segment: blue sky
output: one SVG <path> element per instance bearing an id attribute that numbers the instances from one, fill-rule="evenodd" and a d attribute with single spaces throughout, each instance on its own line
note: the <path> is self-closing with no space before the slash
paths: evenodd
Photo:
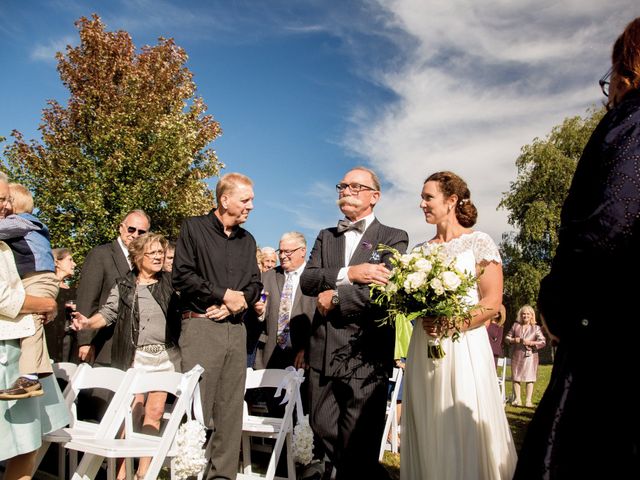
<path id="1" fill-rule="evenodd" d="M 64 102 L 67 96 L 56 71 L 55 52 L 79 43 L 74 21 L 83 16 L 100 15 L 108 30 L 128 30 L 136 46 L 156 43 L 159 36 L 172 37 L 187 52 L 198 90 L 224 131 L 213 145 L 227 172 L 240 171 L 255 180 L 255 209 L 246 225 L 261 246 L 276 246 L 281 233 L 298 229 L 312 244 L 319 229 L 336 223 L 339 217 L 334 186 L 349 168 L 361 164 L 377 170 L 383 182 L 383 196 L 375 211 L 382 222 L 408 230 L 412 244 L 431 237 L 435 228 L 426 224 L 418 205 L 422 180 L 432 172 L 449 168 L 467 179 L 480 214 L 477 228 L 488 232 L 497 241 L 509 228 L 505 212 L 496 207 L 516 174 L 515 162 L 521 147 L 546 134 L 566 117 L 581 114 L 602 100 L 597 81 L 608 68 L 611 45 L 627 23 L 640 14 L 637 0 L 517 0 L 387 0 L 209 0 L 128 0 L 96 1 L 64 0 L 1 0 L 0 5 L 0 60 L 4 70 L 0 78 L 0 135 L 6 136 L 15 128 L 30 138 L 37 138 L 41 111 L 49 98 Z"/>

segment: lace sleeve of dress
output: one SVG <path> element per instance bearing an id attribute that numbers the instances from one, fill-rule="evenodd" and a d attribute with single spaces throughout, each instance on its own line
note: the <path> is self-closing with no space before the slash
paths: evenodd
<path id="1" fill-rule="evenodd" d="M 477 263 L 480 264 L 493 262 L 501 264 L 501 257 L 498 248 L 492 238 L 487 234 L 483 232 L 475 232 L 473 244 L 473 252 Z"/>

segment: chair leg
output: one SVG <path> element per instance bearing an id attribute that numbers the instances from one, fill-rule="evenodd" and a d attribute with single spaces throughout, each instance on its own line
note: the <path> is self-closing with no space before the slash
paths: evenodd
<path id="1" fill-rule="evenodd" d="M 57 444 L 58 452 L 58 476 L 59 480 L 66 480 L 66 451 L 62 444 Z"/>
<path id="2" fill-rule="evenodd" d="M 108 458 L 106 459 L 107 463 L 107 479 L 110 480 L 115 480 L 116 478 L 116 473 L 117 469 L 116 464 L 116 459 L 112 458 Z"/>
<path id="3" fill-rule="evenodd" d="M 134 474 L 134 467 L 133 458 L 128 457 L 130 458 L 125 458 L 125 464 L 126 478 L 128 479 L 132 479 Z"/>
<path id="4" fill-rule="evenodd" d="M 286 437 L 287 466 L 288 480 L 296 480 L 296 474 L 295 465 L 293 457 L 292 438 L 291 433 L 288 433 Z"/>
<path id="5" fill-rule="evenodd" d="M 70 450 L 68 451 L 69 457 L 69 472 L 75 472 L 78 468 L 78 452 L 74 450 Z"/>
<path id="6" fill-rule="evenodd" d="M 248 474 L 252 474 L 251 451 L 251 444 L 249 435 L 243 434 L 242 437 L 242 446 L 243 468 L 243 473 Z"/>
<path id="7" fill-rule="evenodd" d="M 72 476 L 72 480 L 91 480 L 95 479 L 96 475 L 102 464 L 104 460 L 102 456 L 90 454 L 85 453 L 78 467 Z"/>

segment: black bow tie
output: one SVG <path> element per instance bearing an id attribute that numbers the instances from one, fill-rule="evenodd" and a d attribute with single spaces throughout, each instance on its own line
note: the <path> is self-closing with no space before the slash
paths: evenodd
<path id="1" fill-rule="evenodd" d="M 343 219 L 338 222 L 337 229 L 338 233 L 343 233 L 350 230 L 355 230 L 361 233 L 363 233 L 365 229 L 366 223 L 364 219 L 353 223 L 347 219 Z"/>

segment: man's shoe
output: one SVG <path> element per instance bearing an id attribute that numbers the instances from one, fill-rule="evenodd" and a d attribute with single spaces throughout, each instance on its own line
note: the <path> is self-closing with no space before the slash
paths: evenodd
<path id="1" fill-rule="evenodd" d="M 0 400 L 11 400 L 22 399 L 31 397 L 40 396 L 44 394 L 41 383 L 37 380 L 32 380 L 21 376 L 14 383 L 9 389 L 0 390 Z"/>

